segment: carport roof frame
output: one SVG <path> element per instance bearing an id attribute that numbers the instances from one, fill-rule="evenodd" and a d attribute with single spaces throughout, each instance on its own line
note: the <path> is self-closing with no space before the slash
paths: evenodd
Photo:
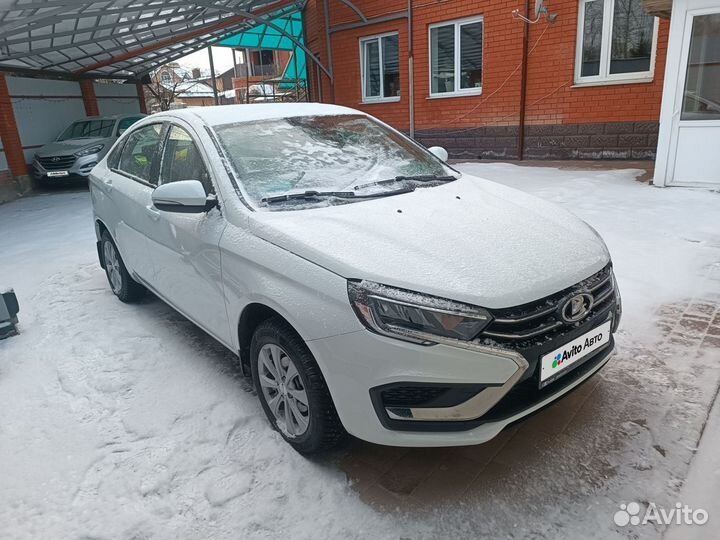
<path id="1" fill-rule="evenodd" d="M 276 16 L 303 9 L 304 0 L 224 0 L 215 2 L 184 0 L 112 0 L 96 1 L 74 0 L 0 0 L 0 70 L 30 75 L 71 79 L 91 78 L 140 80 L 157 68 L 232 35 L 242 32 Z"/>

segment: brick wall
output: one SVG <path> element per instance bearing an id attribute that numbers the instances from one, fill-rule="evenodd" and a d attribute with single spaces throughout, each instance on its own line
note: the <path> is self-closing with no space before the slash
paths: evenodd
<path id="1" fill-rule="evenodd" d="M 517 158 L 523 24 L 510 16 L 513 9 L 524 9 L 525 0 L 413 0 L 414 92 L 415 131 L 417 139 L 427 145 L 440 144 L 448 148 L 452 157 Z M 583 86 L 573 85 L 579 0 L 553 0 L 548 6 L 558 16 L 557 23 L 549 25 L 543 21 L 530 27 L 526 106 L 525 158 L 654 158 L 669 26 L 667 21 L 660 21 L 654 80 L 648 83 Z M 361 109 L 404 131 L 409 130 L 408 67 L 408 24 L 405 18 L 332 34 L 332 65 L 335 77 L 334 85 L 322 76 L 322 100 Z M 429 46 L 428 28 L 430 24 L 479 15 L 484 17 L 483 95 L 429 98 Z M 399 102 L 363 104 L 361 99 L 359 38 L 391 31 L 399 32 L 402 95 Z M 309 47 L 327 64 L 322 0 L 309 0 L 305 16 Z M 370 18 L 401 12 L 407 8 L 406 0 L 356 0 L 356 5 Z M 328 1 L 330 21 L 333 26 L 360 20 L 356 14 L 340 2 Z M 311 95 L 317 101 L 320 93 L 314 68 L 310 63 Z"/>

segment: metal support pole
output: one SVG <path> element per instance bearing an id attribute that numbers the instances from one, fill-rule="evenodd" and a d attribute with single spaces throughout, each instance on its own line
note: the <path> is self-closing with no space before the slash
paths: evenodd
<path id="1" fill-rule="evenodd" d="M 529 24 L 523 21 L 522 55 L 521 60 L 522 67 L 520 81 L 520 97 L 518 127 L 517 156 L 517 160 L 523 160 L 525 151 L 525 134 L 527 79 L 528 64 Z M 530 0 L 525 0 L 525 17 L 528 18 L 530 14 Z"/>
<path id="2" fill-rule="evenodd" d="M 237 63 L 236 50 L 234 47 L 232 50 L 233 65 L 233 69 L 234 79 L 232 84 L 233 92 L 233 102 L 237 104 L 237 95 L 235 87 L 235 82 L 238 78 Z"/>
<path id="3" fill-rule="evenodd" d="M 328 0 L 323 0 L 323 5 L 325 24 L 325 32 L 327 56 L 328 67 L 329 71 L 328 75 L 331 83 L 332 98 L 332 102 L 335 103 L 335 94 L 333 76 L 333 67 L 332 50 L 330 28 L 330 24 Z"/>
<path id="4" fill-rule="evenodd" d="M 212 85 L 214 98 L 214 104 L 219 106 L 219 101 L 216 80 L 214 64 L 212 50 L 212 46 L 208 46 L 209 64 L 210 68 Z"/>
<path id="5" fill-rule="evenodd" d="M 409 102 L 409 136 L 414 139 L 415 135 L 414 102 L 414 57 L 413 34 L 413 8 L 412 4 L 413 0 L 408 0 L 408 9 L 407 7 L 408 21 L 407 27 L 408 35 L 408 70 L 409 80 L 408 84 L 409 88 L 408 94 Z"/>
<path id="6" fill-rule="evenodd" d="M 299 93 L 300 89 L 298 68 L 297 59 L 297 47 L 294 46 L 293 51 L 293 61 L 295 76 L 295 97 L 296 102 L 301 100 L 299 98 Z"/>

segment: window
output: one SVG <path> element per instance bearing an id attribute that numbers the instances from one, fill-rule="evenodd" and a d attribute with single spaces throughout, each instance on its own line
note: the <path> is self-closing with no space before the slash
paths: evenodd
<path id="1" fill-rule="evenodd" d="M 720 120 L 720 81 L 718 74 L 720 63 L 720 13 L 697 15 L 693 17 L 689 50 L 687 62 L 687 70 L 682 105 L 681 120 Z"/>
<path id="2" fill-rule="evenodd" d="M 577 65 L 576 66 L 576 82 L 591 82 L 639 80 L 651 80 L 653 75 L 655 49 L 657 34 L 657 20 L 645 12 L 640 0 L 580 0 Z"/>
<path id="3" fill-rule="evenodd" d="M 273 76 L 277 74 L 277 67 L 275 64 L 274 50 L 255 50 L 251 52 L 252 76 Z"/>
<path id="4" fill-rule="evenodd" d="M 177 126 L 172 126 L 166 141 L 162 165 L 161 180 L 162 184 L 186 180 L 197 180 L 201 182 L 208 194 L 215 193 L 210 177 L 201 155 L 196 145 L 187 131 Z"/>
<path id="5" fill-rule="evenodd" d="M 161 74 L 161 82 L 164 83 L 170 83 L 172 82 L 172 78 L 169 72 L 165 71 L 164 70 Z"/>
<path id="6" fill-rule="evenodd" d="M 107 165 L 112 171 L 118 168 L 120 157 L 126 141 L 124 140 L 114 146 L 108 155 L 107 161 Z"/>
<path id="7" fill-rule="evenodd" d="M 62 141 L 71 139 L 99 137 L 106 138 L 111 136 L 115 122 L 114 120 L 86 120 L 75 122 L 70 126 L 58 137 L 58 141 Z"/>
<path id="8" fill-rule="evenodd" d="M 383 101 L 397 101 L 400 96 L 399 42 L 399 35 L 396 33 L 360 39 L 361 78 L 362 84 L 362 98 L 364 102 Z"/>
<path id="9" fill-rule="evenodd" d="M 453 22 L 430 26 L 430 96 L 473 94 L 480 94 L 482 90 L 483 36 L 483 18 L 474 18 Z"/>
<path id="10" fill-rule="evenodd" d="M 129 117 L 123 118 L 119 120 L 116 134 L 118 137 L 123 133 L 134 123 L 143 118 L 141 115 L 137 117 Z"/>
<path id="11" fill-rule="evenodd" d="M 259 65 L 272 65 L 274 62 L 274 50 L 257 50 L 252 52 L 253 63 Z"/>
<path id="12" fill-rule="evenodd" d="M 337 115 L 303 116 L 216 125 L 214 129 L 250 200 L 260 205 L 263 197 L 308 190 L 346 191 L 354 186 L 410 175 L 444 175 L 453 174 L 442 163 L 409 139 L 364 115 Z M 371 186 L 372 193 L 381 190 L 393 191 L 405 186 L 402 182 Z M 347 200 L 302 201 L 295 209 L 316 204 L 341 204 Z M 418 182 L 413 187 L 435 187 L 438 183 Z M 312 148 L 312 152 L 298 152 L 299 148 Z M 358 197 L 354 202 L 368 200 Z"/>
<path id="13" fill-rule="evenodd" d="M 161 140 L 162 124 L 154 124 L 137 129 L 128 136 L 121 153 L 118 165 L 119 170 L 147 182 L 152 185 L 156 185 L 157 183 L 152 171 L 154 162 L 159 150 Z"/>

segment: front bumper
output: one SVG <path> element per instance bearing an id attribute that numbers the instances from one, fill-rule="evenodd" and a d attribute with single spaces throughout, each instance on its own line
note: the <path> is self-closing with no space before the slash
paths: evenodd
<path id="1" fill-rule="evenodd" d="M 375 443 L 396 446 L 447 446 L 477 444 L 490 440 L 507 426 L 544 407 L 579 386 L 607 363 L 613 352 L 613 340 L 576 364 L 556 381 L 540 389 L 538 384 L 539 358 L 546 353 L 616 316 L 615 305 L 605 310 L 556 340 L 552 340 L 523 353 L 488 347 L 480 351 L 463 349 L 444 345 L 422 346 L 363 331 L 307 342 L 324 373 L 339 415 L 347 431 L 359 438 Z M 439 386 L 454 389 L 428 407 L 413 409 L 413 420 L 407 419 L 401 407 L 388 407 L 381 397 L 383 390 L 413 385 L 424 388 Z"/>
<path id="2" fill-rule="evenodd" d="M 70 177 L 88 177 L 93 167 L 100 161 L 101 157 L 97 154 L 89 155 L 75 158 L 70 164 L 70 156 L 56 156 L 62 159 L 58 161 L 58 166 L 49 162 L 44 166 L 41 162 L 37 155 L 32 164 L 32 173 L 35 179 L 40 180 L 62 181 Z M 50 160 L 52 157 L 43 156 L 42 160 Z"/>

